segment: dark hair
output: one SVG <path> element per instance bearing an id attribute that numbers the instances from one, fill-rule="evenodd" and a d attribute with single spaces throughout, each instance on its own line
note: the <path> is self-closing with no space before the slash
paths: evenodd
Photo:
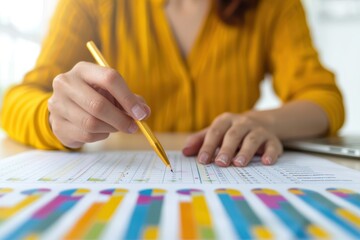
<path id="1" fill-rule="evenodd" d="M 258 0 L 215 0 L 217 12 L 220 19 L 227 24 L 232 25 L 236 25 L 242 23 L 244 19 L 245 13 L 246 12 L 250 9 L 251 9 L 257 6 Z"/>

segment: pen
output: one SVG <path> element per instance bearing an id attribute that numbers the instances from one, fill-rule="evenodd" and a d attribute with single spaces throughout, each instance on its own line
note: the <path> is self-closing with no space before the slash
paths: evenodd
<path id="1" fill-rule="evenodd" d="M 154 150 L 166 166 L 169 167 L 172 172 L 173 172 L 171 165 L 165 152 L 162 146 L 156 137 L 152 132 L 147 124 L 143 121 L 135 120 L 136 123 Z M 104 67 L 110 67 L 93 41 L 89 41 L 86 45 L 90 52 L 93 56 L 98 64 Z"/>

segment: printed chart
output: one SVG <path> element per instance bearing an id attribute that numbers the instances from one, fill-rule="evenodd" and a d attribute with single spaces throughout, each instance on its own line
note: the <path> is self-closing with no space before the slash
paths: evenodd
<path id="1" fill-rule="evenodd" d="M 303 154 L 285 153 L 275 166 L 263 166 L 256 157 L 247 168 L 221 168 L 214 165 L 202 165 L 197 163 L 194 158 L 186 158 L 179 152 L 168 152 L 174 173 L 170 172 L 153 152 L 120 152 L 76 153 L 33 151 L 0 160 L 0 239 L 179 239 L 360 239 L 360 175 L 358 171 L 349 169 L 323 159 Z"/>
<path id="2" fill-rule="evenodd" d="M 358 239 L 360 235 L 360 209 L 357 201 L 350 201 L 344 196 L 351 195 L 358 196 L 360 189 L 346 188 L 303 186 L 299 188 L 293 188 L 286 186 L 274 189 L 269 185 L 265 188 L 238 188 L 234 186 L 227 188 L 208 187 L 204 189 L 186 188 L 177 189 L 172 186 L 156 187 L 145 189 L 127 185 L 121 188 L 113 188 L 103 189 L 94 187 L 66 189 L 66 184 L 58 187 L 25 189 L 20 187 L 0 188 L 0 239 L 29 239 L 50 236 L 56 239 L 109 239 L 109 235 L 114 239 L 247 239 L 274 239 L 281 238 L 322 239 Z M 299 211 L 302 204 L 306 204 L 305 210 Z M 178 226 L 175 231 L 171 230 L 174 226 Z"/>
<path id="3" fill-rule="evenodd" d="M 199 184 L 319 184 L 335 184 L 360 183 L 359 172 L 338 165 L 323 159 L 291 153 L 285 153 L 276 165 L 265 167 L 256 158 L 247 168 L 238 168 L 234 167 L 222 168 L 211 164 L 206 166 L 197 163 L 194 158 L 186 158 L 179 152 L 169 152 L 168 155 L 175 173 L 170 172 L 153 152 L 114 152 L 92 153 L 75 153 L 35 151 L 0 160 L 0 183 L 78 183 L 101 184 Z"/>

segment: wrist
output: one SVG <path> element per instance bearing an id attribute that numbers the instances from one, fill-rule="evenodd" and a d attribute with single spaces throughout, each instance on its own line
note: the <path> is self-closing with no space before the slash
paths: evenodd
<path id="1" fill-rule="evenodd" d="M 249 111 L 243 114 L 243 116 L 247 117 L 256 122 L 277 136 L 279 136 L 279 134 L 276 127 L 276 122 L 277 122 L 275 117 L 274 110 L 269 110 L 261 111 L 251 110 L 253 111 Z"/>

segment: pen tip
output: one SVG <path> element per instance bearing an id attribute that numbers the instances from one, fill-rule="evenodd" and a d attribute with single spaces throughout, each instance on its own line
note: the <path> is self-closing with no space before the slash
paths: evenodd
<path id="1" fill-rule="evenodd" d="M 170 169 L 172 173 L 174 173 L 173 169 L 172 168 Z"/>

